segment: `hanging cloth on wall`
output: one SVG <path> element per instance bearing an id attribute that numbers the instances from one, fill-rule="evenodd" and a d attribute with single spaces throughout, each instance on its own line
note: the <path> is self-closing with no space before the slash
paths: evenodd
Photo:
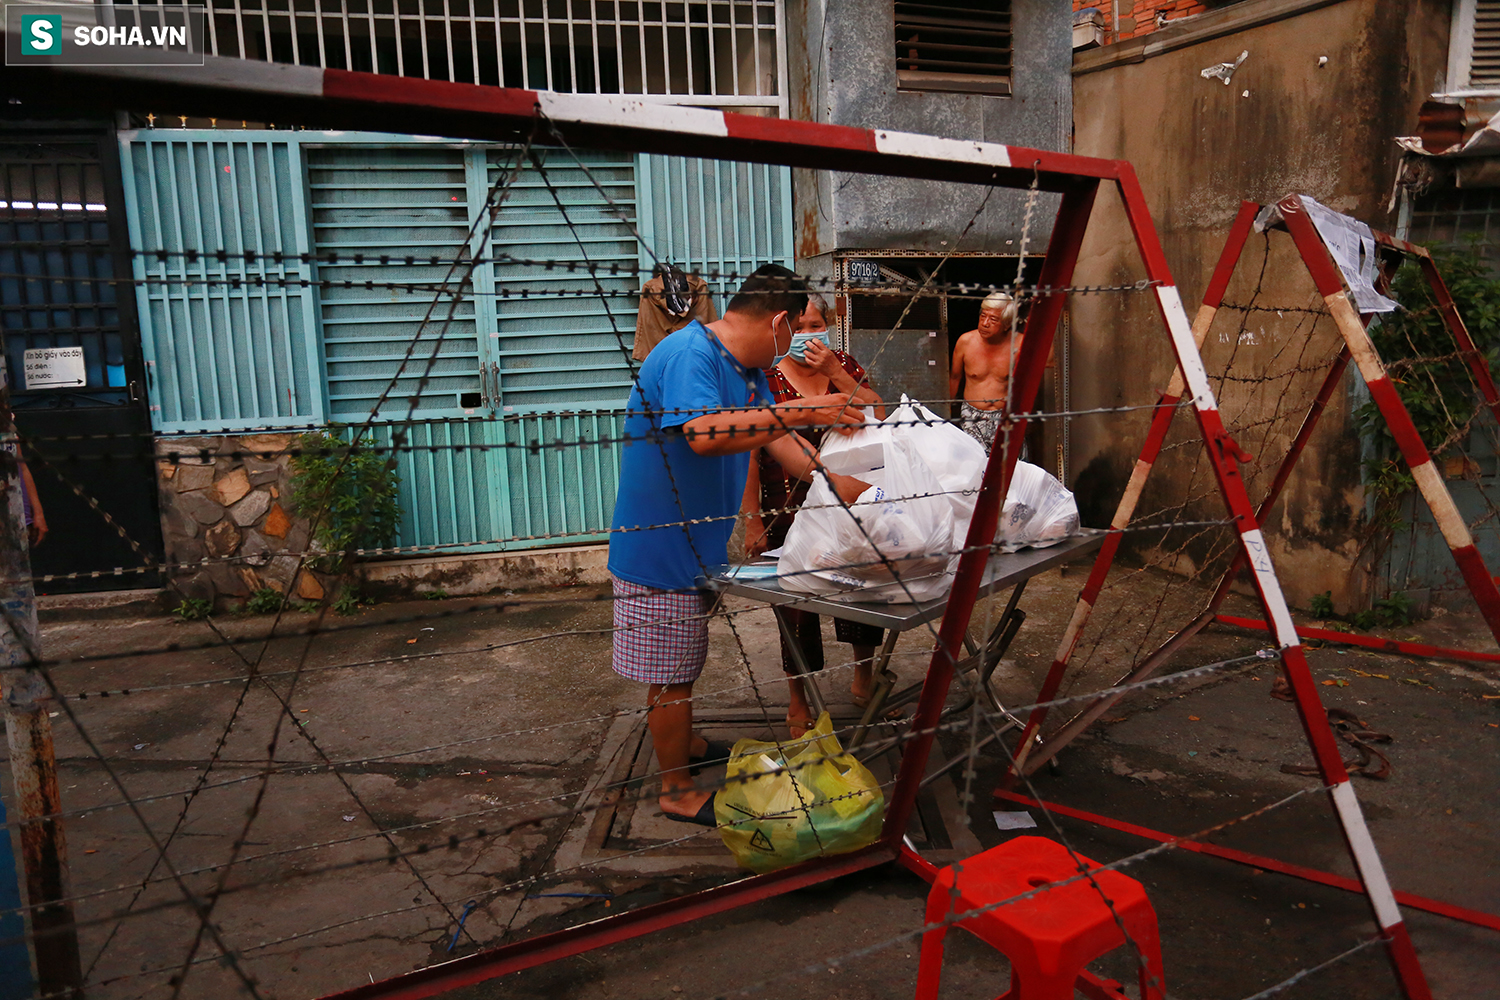
<path id="1" fill-rule="evenodd" d="M 696 319 L 705 324 L 715 321 L 718 317 L 707 282 L 696 274 L 688 274 L 674 264 L 659 264 L 643 287 L 637 321 L 633 358 L 642 362 L 662 339 Z"/>

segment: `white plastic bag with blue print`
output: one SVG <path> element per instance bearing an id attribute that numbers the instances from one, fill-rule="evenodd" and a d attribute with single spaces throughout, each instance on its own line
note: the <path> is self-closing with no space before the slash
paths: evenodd
<path id="1" fill-rule="evenodd" d="M 883 482 L 866 490 L 855 503 L 844 508 L 822 475 L 815 478 L 802 508 L 788 532 L 777 568 L 781 587 L 787 591 L 819 595 L 833 600 L 892 603 L 923 602 L 947 596 L 957 558 L 951 555 L 954 512 L 933 472 L 906 441 L 892 435 L 884 444 Z"/>
<path id="2" fill-rule="evenodd" d="M 1054 545 L 1077 533 L 1080 526 L 1079 513 L 1074 495 L 1055 478 L 1036 465 L 1017 461 L 1002 511 L 996 537 L 1002 552 L 1009 552 L 1028 547 L 1042 548 Z"/>

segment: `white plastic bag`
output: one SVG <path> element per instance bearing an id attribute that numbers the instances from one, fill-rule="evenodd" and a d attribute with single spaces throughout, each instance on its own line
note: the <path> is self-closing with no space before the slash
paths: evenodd
<path id="1" fill-rule="evenodd" d="M 962 548 L 975 507 L 987 459 L 983 446 L 971 436 L 903 394 L 900 405 L 886 418 L 890 435 L 906 441 L 935 475 L 954 513 L 953 548 Z"/>
<path id="2" fill-rule="evenodd" d="M 1075 497 L 1059 481 L 1039 467 L 1025 462 L 1017 462 L 1001 515 L 996 537 L 1002 551 L 1009 552 L 1029 546 L 1039 548 L 1054 545 L 1079 531 L 1080 522 Z"/>
<path id="3" fill-rule="evenodd" d="M 951 584 L 953 513 L 934 474 L 906 442 L 893 436 L 884 443 L 884 484 L 868 488 L 848 510 L 841 506 L 824 477 L 816 476 L 802 508 L 787 534 L 777 571 L 784 590 L 822 595 L 841 600 L 897 603 L 932 600 L 945 595 Z"/>
<path id="4" fill-rule="evenodd" d="M 961 546 L 975 505 L 986 459 L 983 447 L 973 438 L 903 393 L 900 404 L 881 422 L 867 424 L 851 434 L 830 434 L 825 439 L 820 459 L 830 471 L 859 478 L 874 485 L 884 485 L 885 447 L 895 437 L 906 442 L 934 474 L 954 513 L 956 535 L 954 539 L 955 548 Z"/>
<path id="5" fill-rule="evenodd" d="M 886 425 L 875 419 L 873 409 L 866 407 L 865 411 L 866 423 L 851 433 L 826 433 L 818 457 L 826 469 L 837 474 L 852 476 L 874 485 L 883 485 L 885 458 L 885 447 L 890 438 L 890 430 Z"/>

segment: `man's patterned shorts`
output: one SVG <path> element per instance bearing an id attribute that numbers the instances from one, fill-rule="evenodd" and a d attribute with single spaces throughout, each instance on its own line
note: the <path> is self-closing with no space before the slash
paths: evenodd
<path id="1" fill-rule="evenodd" d="M 613 669 L 622 676 L 642 683 L 668 685 L 695 682 L 703 670 L 708 646 L 707 620 L 716 595 L 703 591 L 668 591 L 647 587 L 612 577 L 615 598 L 613 612 Z"/>

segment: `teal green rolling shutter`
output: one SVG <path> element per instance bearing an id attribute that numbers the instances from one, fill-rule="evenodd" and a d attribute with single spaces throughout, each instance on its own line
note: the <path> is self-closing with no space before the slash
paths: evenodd
<path id="1" fill-rule="evenodd" d="M 268 133 L 163 130 L 121 133 L 122 164 L 136 289 L 154 427 L 161 431 L 215 432 L 318 424 L 324 420 L 313 267 L 304 259 L 309 249 L 302 167 L 297 142 Z"/>
<path id="2" fill-rule="evenodd" d="M 633 342 L 638 292 L 634 162 L 628 155 L 579 151 L 582 166 L 566 151 L 544 150 L 545 175 L 529 166 L 516 180 L 491 232 L 495 251 L 521 260 L 554 261 L 553 265 L 499 260 L 494 269 L 498 298 L 495 347 L 502 414 L 565 410 L 624 404 L 632 384 L 626 352 Z M 490 153 L 490 182 L 509 165 L 511 154 L 498 149 Z M 568 271 L 568 265 L 595 264 L 598 286 L 585 270 Z M 537 291 L 562 297 L 531 298 Z"/>
<path id="3" fill-rule="evenodd" d="M 611 520 L 618 474 L 618 445 L 613 443 L 548 447 L 561 440 L 613 441 L 623 429 L 621 413 L 633 383 L 628 353 L 633 344 L 640 278 L 635 271 L 639 251 L 634 232 L 636 204 L 634 160 L 628 155 L 579 150 L 581 164 L 565 151 L 545 150 L 545 175 L 529 167 L 519 175 L 493 228 L 494 251 L 504 255 L 495 265 L 496 327 L 492 340 L 500 416 L 495 441 L 524 446 L 504 449 L 503 504 L 513 548 L 602 540 Z M 511 162 L 505 150 L 491 151 L 491 182 Z M 561 296 L 533 299 L 537 290 Z M 585 268 L 594 264 L 598 285 Z M 517 261 L 553 261 L 552 266 Z"/>
<path id="4" fill-rule="evenodd" d="M 642 243 L 639 264 L 648 269 L 658 262 L 675 264 L 686 270 L 705 274 L 746 275 L 764 263 L 794 264 L 793 217 L 790 168 L 774 166 L 644 154 L 637 159 Z M 718 296 L 719 312 L 740 283 L 732 278 L 709 279 Z"/>
<path id="5" fill-rule="evenodd" d="M 460 277 L 470 256 L 466 242 L 474 211 L 467 174 L 468 150 L 456 146 L 414 143 L 373 145 L 340 143 L 306 148 L 312 222 L 322 281 L 321 314 L 331 420 L 366 420 L 380 399 L 380 419 L 405 419 L 416 396 L 415 414 L 426 418 L 463 416 L 463 393 L 479 393 L 479 350 L 472 282 L 463 286 L 455 308 L 450 296 L 434 297 L 449 276 Z M 366 281 L 406 285 L 402 288 L 363 288 Z"/>

